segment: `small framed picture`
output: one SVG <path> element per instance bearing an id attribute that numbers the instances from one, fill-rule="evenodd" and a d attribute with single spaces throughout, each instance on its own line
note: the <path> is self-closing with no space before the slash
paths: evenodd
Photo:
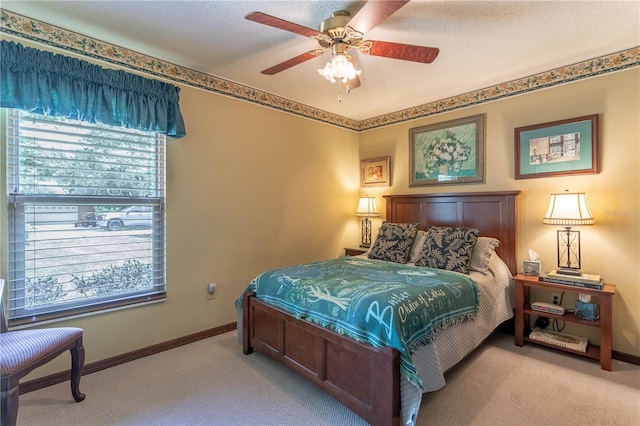
<path id="1" fill-rule="evenodd" d="M 390 186 L 390 156 L 385 157 L 381 157 L 361 160 L 361 187 L 386 186 Z"/>
<path id="2" fill-rule="evenodd" d="M 599 173 L 598 158 L 598 114 L 528 126 L 515 129 L 515 178 L 518 179 L 563 176 L 585 174 L 595 174 Z"/>
<path id="3" fill-rule="evenodd" d="M 540 276 L 541 268 L 541 262 L 539 261 L 524 260 L 523 263 L 523 267 L 524 275 L 527 276 Z"/>

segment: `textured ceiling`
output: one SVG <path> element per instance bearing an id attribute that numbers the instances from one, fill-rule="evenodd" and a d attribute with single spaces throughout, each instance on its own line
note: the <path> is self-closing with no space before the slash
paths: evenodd
<path id="1" fill-rule="evenodd" d="M 432 64 L 422 64 L 354 53 L 354 57 L 361 70 L 362 86 L 343 96 L 343 101 L 338 103 L 339 86 L 323 79 L 317 72 L 330 58 L 329 53 L 272 76 L 260 74 L 261 70 L 318 47 L 316 40 L 245 20 L 244 16 L 251 11 L 259 11 L 314 29 L 334 11 L 344 9 L 355 15 L 365 2 L 337 1 L 16 1 L 2 0 L 3 9 L 188 68 L 257 89 L 353 120 L 364 120 L 472 91 L 639 46 L 640 42 L 640 1 L 435 1 L 413 0 L 364 36 L 370 39 L 438 47 L 441 53 Z"/>

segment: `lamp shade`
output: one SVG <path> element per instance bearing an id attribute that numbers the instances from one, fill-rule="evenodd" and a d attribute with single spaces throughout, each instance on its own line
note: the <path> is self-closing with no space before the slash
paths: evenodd
<path id="1" fill-rule="evenodd" d="M 379 213 L 377 209 L 376 201 L 374 197 L 360 197 L 358 207 L 356 212 L 356 216 L 372 217 L 379 216 Z"/>
<path id="2" fill-rule="evenodd" d="M 557 193 L 550 195 L 550 199 L 548 209 L 543 219 L 544 224 L 567 226 L 590 225 L 594 225 L 594 219 L 590 212 L 586 201 L 586 197 L 585 193 Z"/>

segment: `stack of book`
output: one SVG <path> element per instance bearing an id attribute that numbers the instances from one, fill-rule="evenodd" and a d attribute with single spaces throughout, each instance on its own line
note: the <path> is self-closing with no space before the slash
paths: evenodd
<path id="1" fill-rule="evenodd" d="M 584 337 L 543 329 L 536 327 L 531 332 L 529 335 L 529 339 L 542 342 L 556 346 L 569 349 L 580 352 L 586 352 L 588 341 L 587 337 Z"/>
<path id="2" fill-rule="evenodd" d="M 595 289 L 603 289 L 604 282 L 600 275 L 592 274 L 583 274 L 576 276 L 570 275 L 558 274 L 555 269 L 545 274 L 539 275 L 539 281 L 569 285 L 579 287 Z"/>

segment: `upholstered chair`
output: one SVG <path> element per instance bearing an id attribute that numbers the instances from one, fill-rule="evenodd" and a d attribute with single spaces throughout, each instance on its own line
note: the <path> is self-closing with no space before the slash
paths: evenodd
<path id="1" fill-rule="evenodd" d="M 75 401 L 80 402 L 86 397 L 78 389 L 84 363 L 83 329 L 72 327 L 62 327 L 8 331 L 4 313 L 2 298 L 4 294 L 4 280 L 0 279 L 0 332 L 0 366 L 1 388 L 1 403 L 0 408 L 1 426 L 12 426 L 16 424 L 18 410 L 19 380 L 36 368 L 48 362 L 69 349 L 71 356 L 71 391 Z"/>

